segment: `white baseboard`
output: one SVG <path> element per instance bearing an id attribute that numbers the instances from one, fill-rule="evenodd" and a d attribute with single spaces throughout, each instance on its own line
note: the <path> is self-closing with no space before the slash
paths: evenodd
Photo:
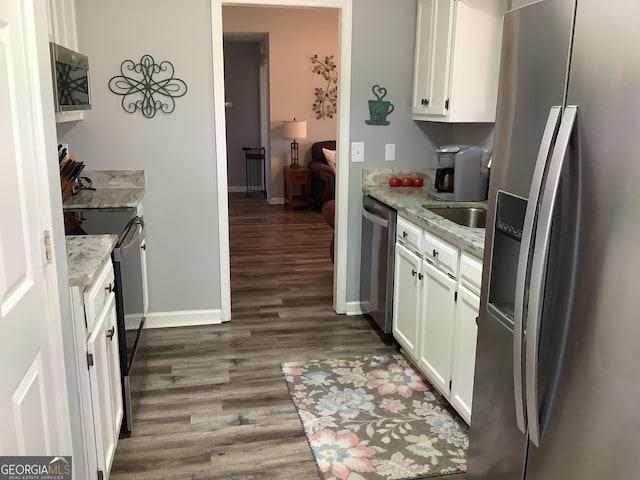
<path id="1" fill-rule="evenodd" d="M 268 203 L 272 205 L 282 205 L 286 202 L 285 201 L 284 197 L 272 197 L 268 199 Z"/>
<path id="2" fill-rule="evenodd" d="M 363 307 L 363 302 L 357 301 L 354 301 L 350 302 L 346 302 L 345 307 L 346 309 L 345 314 L 348 315 L 360 315 L 365 313 L 365 309 Z"/>
<path id="3" fill-rule="evenodd" d="M 247 187 L 245 186 L 228 186 L 227 188 L 228 192 L 235 193 L 244 193 L 247 191 Z"/>
<path id="4" fill-rule="evenodd" d="M 222 313 L 220 309 L 211 309 L 209 310 L 195 310 L 181 311 L 159 312 L 149 312 L 146 316 L 145 328 L 158 328 L 175 327 L 192 326 L 222 324 Z M 127 328 L 130 326 L 127 323 Z"/>

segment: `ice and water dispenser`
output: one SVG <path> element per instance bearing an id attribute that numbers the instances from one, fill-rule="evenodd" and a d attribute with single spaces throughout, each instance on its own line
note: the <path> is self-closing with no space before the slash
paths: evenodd
<path id="1" fill-rule="evenodd" d="M 497 191 L 495 225 L 493 235 L 493 245 L 491 263 L 491 275 L 489 283 L 489 294 L 487 307 L 490 312 L 504 323 L 508 323 L 512 328 L 514 319 L 515 292 L 517 269 L 525 215 L 527 204 L 527 200 L 504 191 Z"/>

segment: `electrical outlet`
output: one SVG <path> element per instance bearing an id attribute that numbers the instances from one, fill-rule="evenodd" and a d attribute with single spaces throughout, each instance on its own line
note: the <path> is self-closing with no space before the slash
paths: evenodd
<path id="1" fill-rule="evenodd" d="M 395 144 L 386 144 L 385 147 L 385 161 L 395 161 Z"/>
<path id="2" fill-rule="evenodd" d="M 364 162 L 364 142 L 352 142 L 352 147 L 351 156 L 352 162 L 356 163 L 357 162 Z"/>

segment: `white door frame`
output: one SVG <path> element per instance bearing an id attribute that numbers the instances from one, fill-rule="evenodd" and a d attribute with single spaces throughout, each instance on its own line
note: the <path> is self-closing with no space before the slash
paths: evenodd
<path id="1" fill-rule="evenodd" d="M 340 314 L 346 313 L 346 285 L 349 167 L 349 156 L 351 64 L 352 10 L 352 0 L 211 0 L 214 103 L 216 158 L 218 226 L 220 253 L 220 277 L 222 321 L 231 320 L 231 296 L 228 211 L 226 131 L 224 104 L 224 81 L 222 5 L 269 6 L 319 8 L 339 9 L 339 41 L 340 49 L 338 91 L 339 110 L 337 144 L 339 161 L 337 165 L 336 177 L 336 188 L 335 257 L 333 289 L 333 306 L 335 311 Z"/>
<path id="2" fill-rule="evenodd" d="M 266 148 L 266 153 L 265 160 L 263 164 L 263 178 L 266 196 L 267 200 L 271 198 L 271 187 L 270 174 L 271 170 L 269 114 L 270 110 L 269 97 L 269 63 L 270 61 L 268 53 L 269 38 L 266 36 L 259 42 L 260 50 L 260 58 L 258 67 L 259 71 L 259 99 L 260 121 L 260 145 Z"/>
<path id="3" fill-rule="evenodd" d="M 66 254 L 58 167 L 51 161 L 55 158 L 56 138 L 50 59 L 48 48 L 47 13 L 44 3 L 34 0 L 1 2 L 0 41 L 5 51 L 3 68 L 16 67 L 17 74 L 6 76 L 11 92 L 3 92 L 10 99 L 12 120 L 2 127 L 12 132 L 14 144 L 6 148 L 19 154 L 22 169 L 15 171 L 19 176 L 24 174 L 29 188 L 21 189 L 14 198 L 13 191 L 5 189 L 0 195 L 3 201 L 19 199 L 15 204 L 20 210 L 20 218 L 29 220 L 23 223 L 18 242 L 11 244 L 16 250 L 5 250 L 5 254 L 24 260 L 23 277 L 11 278 L 8 285 L 4 270 L 0 272 L 0 321 L 3 335 L 15 344 L 21 355 L 33 355 L 33 363 L 19 385 L 10 384 L 3 377 L 3 392 L 16 388 L 9 400 L 12 408 L 3 408 L 1 424 L 12 429 L 0 438 L 0 455 L 74 455 L 74 464 L 83 466 L 83 460 L 73 451 L 72 428 L 78 425 L 78 419 L 70 414 L 67 378 L 76 374 L 65 362 L 64 322 L 68 322 L 68 305 L 62 305 L 68 296 Z M 1 350 L 0 358 L 3 368 L 22 373 L 14 352 Z M 19 322 L 20 303 L 26 300 L 37 306 L 37 320 L 32 316 Z M 47 265 L 44 238 L 44 231 L 49 231 L 52 264 Z M 20 18 L 3 16 L 13 8 L 20 11 Z M 2 227 L 14 228 L 16 223 L 2 217 Z M 20 335 L 10 337 L 16 324 L 22 325 Z M 0 266 L 8 265 L 7 258 L 0 251 Z M 28 416 L 30 407 L 39 411 L 35 417 Z M 41 405 L 28 404 L 34 399 L 43 401 Z M 28 298 L 29 292 L 37 290 L 38 295 Z M 19 257 L 28 252 L 33 253 L 29 258 Z M 40 247 L 29 249 L 34 244 Z M 7 405 L 3 396 L 3 407 Z"/>

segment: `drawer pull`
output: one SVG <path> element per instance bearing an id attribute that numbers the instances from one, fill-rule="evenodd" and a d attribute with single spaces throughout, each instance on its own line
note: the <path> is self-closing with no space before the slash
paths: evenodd
<path id="1" fill-rule="evenodd" d="M 439 252 L 435 249 L 433 249 L 432 254 L 433 257 L 436 258 L 438 257 Z"/>
<path id="2" fill-rule="evenodd" d="M 403 231 L 402 236 L 404 238 L 406 238 L 408 235 L 409 234 L 405 231 Z"/>
<path id="3" fill-rule="evenodd" d="M 113 291 L 113 287 L 111 283 L 110 282 L 106 288 L 105 286 L 105 290 L 109 293 L 112 293 Z"/>
<path id="4" fill-rule="evenodd" d="M 115 331 L 115 327 L 111 327 L 107 332 L 105 336 L 111 340 L 113 340 L 113 338 Z"/>

